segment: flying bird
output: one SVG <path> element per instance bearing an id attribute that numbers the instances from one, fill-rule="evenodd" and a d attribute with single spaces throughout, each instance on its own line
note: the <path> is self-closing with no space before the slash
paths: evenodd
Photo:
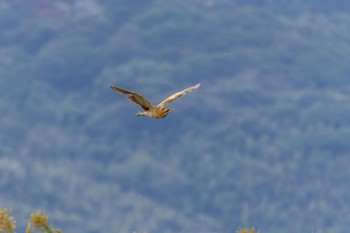
<path id="1" fill-rule="evenodd" d="M 165 107 L 175 100 L 196 89 L 200 86 L 200 82 L 198 84 L 178 92 L 170 96 L 157 105 L 156 106 L 154 105 L 144 97 L 141 95 L 135 92 L 123 89 L 113 86 L 111 86 L 112 89 L 122 94 L 126 94 L 130 100 L 140 106 L 144 111 L 140 112 L 137 113 L 137 116 L 146 116 L 154 118 L 163 118 L 167 116 L 169 112 L 170 112 L 175 109 L 167 108 Z"/>

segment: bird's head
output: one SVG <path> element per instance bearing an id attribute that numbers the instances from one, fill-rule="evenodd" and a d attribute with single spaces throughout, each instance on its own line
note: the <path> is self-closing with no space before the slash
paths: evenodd
<path id="1" fill-rule="evenodd" d="M 135 115 L 140 116 L 146 116 L 145 112 L 139 112 Z"/>

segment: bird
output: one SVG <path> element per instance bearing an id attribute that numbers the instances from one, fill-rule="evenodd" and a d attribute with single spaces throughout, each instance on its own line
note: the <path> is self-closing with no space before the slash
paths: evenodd
<path id="1" fill-rule="evenodd" d="M 157 105 L 154 105 L 144 97 L 141 95 L 135 92 L 123 89 L 115 86 L 111 86 L 111 88 L 121 94 L 126 94 L 130 100 L 141 107 L 144 111 L 136 113 L 137 116 L 147 116 L 153 118 L 159 119 L 160 118 L 165 118 L 170 112 L 175 110 L 171 108 L 167 108 L 168 105 L 175 100 L 185 95 L 190 92 L 194 91 L 196 89 L 200 86 L 200 83 L 199 83 L 195 85 L 173 94 L 167 98 Z"/>

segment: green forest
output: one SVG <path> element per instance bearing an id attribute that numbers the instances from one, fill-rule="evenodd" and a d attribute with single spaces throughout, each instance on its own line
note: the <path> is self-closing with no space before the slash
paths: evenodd
<path id="1" fill-rule="evenodd" d="M 348 208 L 350 172 L 347 166 L 350 162 L 350 2 L 343 0 L 326 1 L 278 0 L 147 0 L 141 1 L 109 0 L 0 0 L 0 206 L 11 210 L 17 225 L 16 232 L 24 232 L 30 213 L 44 210 L 52 223 L 64 232 L 85 233 L 113 232 L 121 233 L 233 233 L 240 229 L 253 227 L 263 233 L 328 232 L 348 232 L 350 207 Z M 170 94 L 201 82 L 197 90 L 174 102 L 169 107 L 176 109 L 162 120 L 136 116 L 139 107 L 109 88 L 113 85 L 140 93 L 156 105 Z"/>

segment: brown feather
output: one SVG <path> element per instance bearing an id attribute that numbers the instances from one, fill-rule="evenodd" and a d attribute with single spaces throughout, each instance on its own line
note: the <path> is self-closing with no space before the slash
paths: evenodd
<path id="1" fill-rule="evenodd" d="M 148 101 L 148 100 L 138 93 L 123 89 L 113 86 L 111 86 L 112 89 L 122 94 L 126 94 L 130 96 L 127 97 L 133 102 L 137 104 L 146 111 L 151 108 L 155 106 L 154 105 Z"/>
<path id="2" fill-rule="evenodd" d="M 196 89 L 201 85 L 199 83 L 193 86 L 176 93 L 170 96 L 164 100 L 159 104 L 156 106 L 165 107 L 175 100 Z"/>

